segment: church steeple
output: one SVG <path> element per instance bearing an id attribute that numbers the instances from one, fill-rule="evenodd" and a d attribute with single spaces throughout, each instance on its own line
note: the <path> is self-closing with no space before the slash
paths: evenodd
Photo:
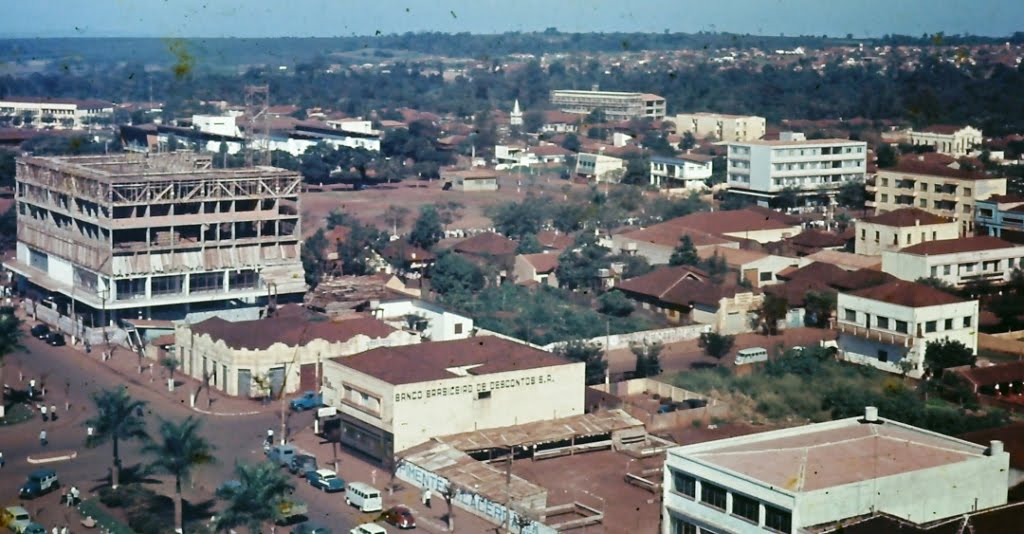
<path id="1" fill-rule="evenodd" d="M 523 116 L 518 99 L 516 99 L 514 103 L 513 109 L 510 115 L 510 126 L 522 126 L 523 122 Z"/>

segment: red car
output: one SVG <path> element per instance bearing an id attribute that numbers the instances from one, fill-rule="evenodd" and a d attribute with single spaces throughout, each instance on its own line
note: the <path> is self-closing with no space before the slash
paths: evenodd
<path id="1" fill-rule="evenodd" d="M 402 529 L 412 529 L 416 527 L 415 519 L 411 510 L 405 506 L 398 505 L 390 508 L 383 513 L 382 518 L 388 523 Z"/>

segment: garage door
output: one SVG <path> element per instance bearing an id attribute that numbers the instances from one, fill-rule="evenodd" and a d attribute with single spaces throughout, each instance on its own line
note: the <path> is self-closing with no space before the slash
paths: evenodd
<path id="1" fill-rule="evenodd" d="M 312 363 L 308 364 L 302 364 L 300 367 L 300 391 L 307 391 L 311 390 L 314 391 L 319 390 L 317 383 L 317 363 Z"/>
<path id="2" fill-rule="evenodd" d="M 280 397 L 285 380 L 285 367 L 277 367 L 269 370 L 268 375 L 269 383 L 271 390 L 271 396 L 275 399 Z"/>
<path id="3" fill-rule="evenodd" d="M 237 396 L 244 398 L 249 398 L 251 395 L 251 387 L 252 381 L 251 370 L 247 369 L 239 369 L 238 373 Z"/>

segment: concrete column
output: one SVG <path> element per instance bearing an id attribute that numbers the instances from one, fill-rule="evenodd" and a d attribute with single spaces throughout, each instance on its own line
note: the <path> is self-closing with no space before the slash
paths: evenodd
<path id="1" fill-rule="evenodd" d="M 726 492 L 726 509 L 725 507 L 726 513 L 732 514 L 733 506 L 733 496 L 732 492 Z"/>
<path id="2" fill-rule="evenodd" d="M 226 292 L 225 293 L 229 291 L 229 275 L 230 271 L 225 271 L 223 274 L 223 285 L 222 292 Z"/>
<path id="3" fill-rule="evenodd" d="M 766 508 L 764 503 L 759 503 L 758 520 L 758 525 L 762 527 L 766 526 L 765 525 L 766 513 Z"/>

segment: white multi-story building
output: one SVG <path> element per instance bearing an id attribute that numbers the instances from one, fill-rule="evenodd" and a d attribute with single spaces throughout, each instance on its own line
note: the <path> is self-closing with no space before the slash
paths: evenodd
<path id="1" fill-rule="evenodd" d="M 655 186 L 669 188 L 682 188 L 700 190 L 707 189 L 706 180 L 712 177 L 712 157 L 698 154 L 685 154 L 675 157 L 652 156 L 650 160 L 650 183 Z"/>
<path id="2" fill-rule="evenodd" d="M 961 342 L 973 352 L 977 351 L 977 336 L 979 309 L 978 301 L 962 299 L 927 285 L 902 280 L 898 280 L 848 293 L 839 293 L 837 299 L 836 328 L 839 332 L 838 343 L 840 355 L 848 361 L 918 378 L 924 374 L 924 358 L 928 342 L 947 339 Z"/>
<path id="3" fill-rule="evenodd" d="M 390 459 L 394 454 L 435 437 L 567 417 L 584 413 L 584 363 L 569 361 L 546 351 L 498 337 L 478 336 L 460 340 L 378 348 L 359 354 L 324 361 L 324 402 L 339 409 L 342 443 L 378 459 Z"/>
<path id="4" fill-rule="evenodd" d="M 922 243 L 896 250 L 882 252 L 882 270 L 904 280 L 917 280 L 923 278 L 934 278 L 960 288 L 972 282 L 988 282 L 999 284 L 1009 281 L 1014 270 L 1024 268 L 1024 245 L 1015 244 L 990 236 L 978 236 L 966 238 L 956 238 Z"/>
<path id="5" fill-rule="evenodd" d="M 602 110 L 609 121 L 618 121 L 639 118 L 650 118 L 654 120 L 664 119 L 666 114 L 666 101 L 662 96 L 644 93 L 622 92 L 573 90 L 553 90 L 550 95 L 550 101 L 553 107 L 565 112 L 581 114 L 587 114 L 598 109 Z"/>
<path id="6" fill-rule="evenodd" d="M 807 203 L 809 197 L 818 197 L 820 202 L 825 202 L 824 197 L 833 197 L 844 183 L 852 181 L 861 181 L 865 179 L 867 146 L 865 142 L 840 139 L 827 139 L 807 140 L 801 133 L 783 132 L 778 140 L 767 140 L 730 143 L 728 150 L 727 184 L 731 193 L 752 197 L 761 205 L 769 205 L 784 190 L 794 190 Z"/>
<path id="7" fill-rule="evenodd" d="M 876 408 L 867 407 L 863 416 L 678 447 L 667 451 L 664 467 L 661 534 L 760 534 L 769 532 L 792 534 L 815 532 L 840 525 L 843 521 L 880 512 L 914 523 L 924 523 L 1006 503 L 1009 478 L 1009 454 L 1003 450 L 1003 442 L 993 441 L 987 447 L 879 417 Z"/>
<path id="8" fill-rule="evenodd" d="M 935 147 L 936 152 L 956 157 L 966 156 L 976 147 L 981 146 L 983 139 L 982 131 L 970 126 L 961 127 L 946 125 L 937 125 L 918 131 L 911 130 L 908 132 L 911 144 L 916 145 L 925 145 Z"/>
<path id="9" fill-rule="evenodd" d="M 113 104 L 105 101 L 92 99 L 86 100 L 37 97 L 6 97 L 0 99 L 0 116 L 19 117 L 26 121 L 25 125 L 61 128 L 79 128 L 91 119 L 101 117 L 111 117 L 114 110 Z"/>
<path id="10" fill-rule="evenodd" d="M 693 113 L 677 114 L 674 118 L 677 133 L 681 135 L 688 132 L 698 139 L 708 138 L 728 142 L 741 142 L 758 140 L 765 136 L 766 130 L 766 122 L 765 117 L 732 115 L 701 112 Z"/>
<path id="11" fill-rule="evenodd" d="M 579 153 L 577 157 L 576 168 L 576 175 L 598 182 L 618 182 L 621 178 L 621 171 L 625 171 L 625 161 L 619 158 L 602 154 Z"/>
<path id="12" fill-rule="evenodd" d="M 895 250 L 912 245 L 932 241 L 957 238 L 960 234 L 960 226 L 958 222 L 915 208 L 904 208 L 855 221 L 855 252 L 862 255 L 876 256 L 887 250 Z"/>

